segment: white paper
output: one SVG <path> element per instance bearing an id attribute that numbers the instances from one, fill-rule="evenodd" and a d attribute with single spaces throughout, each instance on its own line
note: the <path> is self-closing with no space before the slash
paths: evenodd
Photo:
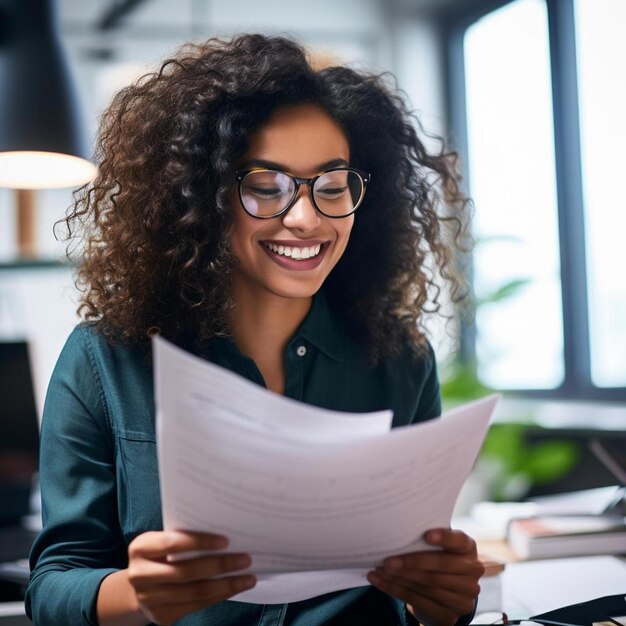
<path id="1" fill-rule="evenodd" d="M 583 557 L 555 559 L 527 562 L 509 563 L 502 574 L 503 596 L 503 610 L 512 618 L 525 618 L 570 605 L 609 595 L 626 593 L 626 561 L 610 556 Z"/>
<path id="2" fill-rule="evenodd" d="M 284 398 L 212 364 L 188 354 L 158 337 L 154 340 L 158 451 L 164 528 L 218 533 L 230 537 L 229 551 L 250 553 L 258 585 L 232 599 L 261 603 L 294 602 L 345 588 L 367 585 L 365 574 L 391 555 L 431 549 L 421 538 L 428 528 L 449 526 L 454 503 L 479 451 L 497 399 L 497 395 L 456 409 L 443 418 L 389 431 L 392 413 L 350 414 L 323 410 Z"/>

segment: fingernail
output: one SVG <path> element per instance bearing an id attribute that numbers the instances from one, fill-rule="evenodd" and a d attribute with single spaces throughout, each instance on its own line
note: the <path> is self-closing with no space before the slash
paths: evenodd
<path id="1" fill-rule="evenodd" d="M 437 531 L 429 531 L 427 535 L 427 540 L 436 543 L 440 542 L 442 537 L 441 532 Z"/>
<path id="2" fill-rule="evenodd" d="M 229 544 L 228 538 L 223 536 L 216 536 L 214 540 L 214 545 L 215 549 L 222 549 L 228 547 L 228 542 Z"/>
<path id="3" fill-rule="evenodd" d="M 376 585 L 380 584 L 382 580 L 380 576 L 374 572 L 368 572 L 367 577 L 368 581 L 373 584 Z"/>
<path id="4" fill-rule="evenodd" d="M 394 557 L 384 561 L 385 568 L 394 571 L 398 571 L 402 569 L 403 565 L 402 559 Z"/>

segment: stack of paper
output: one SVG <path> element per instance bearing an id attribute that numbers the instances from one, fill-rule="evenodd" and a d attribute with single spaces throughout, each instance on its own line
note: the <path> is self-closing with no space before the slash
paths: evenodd
<path id="1" fill-rule="evenodd" d="M 449 526 L 455 500 L 478 454 L 498 398 L 494 396 L 456 409 L 440 419 L 389 431 L 392 413 L 348 414 L 320 409 L 279 396 L 234 374 L 187 353 L 160 338 L 153 339 L 158 449 L 164 528 L 219 533 L 230 537 L 229 551 L 250 552 L 258 586 L 235 597 L 239 601 L 277 603 L 297 601 L 341 589 L 367 585 L 366 573 L 391 555 L 431 549 L 422 539 L 426 529 Z"/>
<path id="2" fill-rule="evenodd" d="M 480 531 L 480 538 L 491 539 L 502 539 L 506 538 L 508 527 L 513 520 L 539 516 L 594 516 L 601 515 L 605 512 L 621 493 L 622 488 L 615 486 L 608 486 L 546 496 L 542 496 L 522 502 L 480 502 L 472 508 L 471 517 L 475 522 Z"/>

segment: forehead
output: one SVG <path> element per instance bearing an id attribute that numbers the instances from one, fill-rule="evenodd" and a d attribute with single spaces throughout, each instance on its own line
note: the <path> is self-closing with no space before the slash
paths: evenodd
<path id="1" fill-rule="evenodd" d="M 261 128 L 251 135 L 248 149 L 241 159 L 241 163 L 255 159 L 269 161 L 295 174 L 304 176 L 316 174 L 322 164 L 339 159 L 344 159 L 348 164 L 350 155 L 348 140 L 338 123 L 322 107 L 306 104 L 278 108 Z"/>

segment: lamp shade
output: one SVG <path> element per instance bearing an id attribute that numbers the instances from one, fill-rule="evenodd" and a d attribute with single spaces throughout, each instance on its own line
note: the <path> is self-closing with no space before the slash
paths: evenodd
<path id="1" fill-rule="evenodd" d="M 90 162 L 78 99 L 58 32 L 55 0 L 0 0 L 0 187 L 31 189 L 78 186 L 94 178 L 97 172 L 96 167 Z"/>

